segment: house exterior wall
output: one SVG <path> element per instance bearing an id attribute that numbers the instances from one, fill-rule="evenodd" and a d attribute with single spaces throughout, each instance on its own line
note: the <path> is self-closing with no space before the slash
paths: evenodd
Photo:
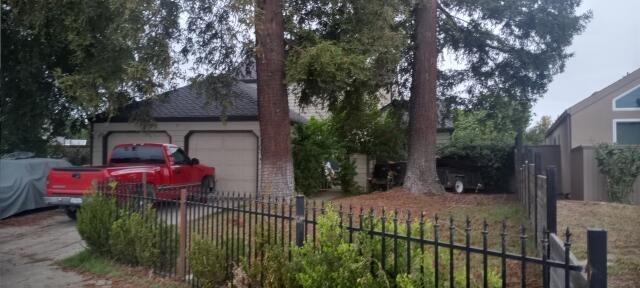
<path id="1" fill-rule="evenodd" d="M 189 131 L 206 130 L 226 130 L 251 131 L 260 136 L 259 122 L 255 121 L 230 121 L 225 123 L 219 122 L 156 122 L 156 126 L 147 130 L 151 132 L 156 131 L 164 131 L 171 136 L 171 143 L 183 147 L 185 138 Z M 140 127 L 134 123 L 120 122 L 113 122 L 109 123 L 93 123 L 93 134 L 91 139 L 93 148 L 92 155 L 92 165 L 98 165 L 102 164 L 103 150 L 102 137 L 110 131 L 140 131 Z"/>
<path id="2" fill-rule="evenodd" d="M 591 201 L 608 201 L 608 198 L 606 186 L 606 177 L 600 173 L 595 156 L 595 147 L 591 146 L 580 146 L 572 149 L 572 157 L 573 173 L 571 176 L 576 192 L 581 196 L 580 200 Z M 629 202 L 636 204 L 640 204 L 640 177 L 638 177 L 634 183 L 631 195 L 629 197 Z"/>
<path id="3" fill-rule="evenodd" d="M 572 199 L 594 201 L 607 201 L 606 186 L 606 178 L 600 174 L 594 155 L 595 150 L 594 146 L 601 143 L 615 143 L 614 137 L 615 121 L 619 120 L 640 119 L 640 110 L 628 109 L 618 110 L 614 108 L 614 101 L 617 97 L 640 87 L 640 68 L 611 85 L 597 92 L 568 109 L 563 116 L 557 126 L 545 139 L 545 144 L 560 144 L 561 148 L 562 175 L 570 175 L 569 179 L 562 178 L 562 190 L 570 191 Z M 631 200 L 639 204 L 640 179 L 634 185 L 634 193 Z"/>
<path id="4" fill-rule="evenodd" d="M 601 91 L 607 95 L 572 113 L 571 142 L 573 148 L 580 146 L 592 146 L 601 143 L 614 143 L 613 137 L 614 119 L 640 119 L 640 110 L 622 111 L 614 111 L 613 106 L 613 100 L 618 96 L 639 86 L 640 86 L 640 76 L 635 80 L 619 85 L 618 84 Z"/>
<path id="5" fill-rule="evenodd" d="M 355 181 L 365 192 L 368 191 L 368 164 L 368 159 L 367 155 L 363 154 L 351 154 L 350 158 L 355 164 L 356 175 L 354 178 Z"/>

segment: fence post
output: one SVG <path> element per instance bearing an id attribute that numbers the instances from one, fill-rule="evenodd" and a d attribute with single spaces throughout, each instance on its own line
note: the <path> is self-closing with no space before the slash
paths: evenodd
<path id="1" fill-rule="evenodd" d="M 535 167 L 534 180 L 534 185 L 535 185 L 533 201 L 534 209 L 533 223 L 534 231 L 534 237 L 535 243 L 538 243 L 538 231 L 539 233 L 538 224 L 538 198 L 540 189 L 538 183 L 538 175 L 542 174 L 542 162 L 540 153 L 537 150 L 534 154 L 534 163 Z"/>
<path id="2" fill-rule="evenodd" d="M 587 229 L 587 236 L 588 270 L 588 279 L 590 288 L 600 288 L 607 287 L 607 231 L 602 229 Z"/>
<path id="3" fill-rule="evenodd" d="M 142 177 L 142 184 L 143 196 L 146 201 L 146 199 L 148 194 L 147 189 L 147 173 L 145 172 L 143 172 Z"/>
<path id="4" fill-rule="evenodd" d="M 533 211 L 534 199 L 536 191 L 536 178 L 535 174 L 536 168 L 534 163 L 530 163 L 528 171 L 529 175 L 528 174 L 529 181 L 528 186 L 529 184 L 528 207 L 528 211 L 529 219 L 531 219 L 533 215 Z"/>
<path id="5" fill-rule="evenodd" d="M 186 226 L 187 222 L 186 215 L 187 217 L 186 204 L 187 193 L 186 189 L 181 189 L 180 192 L 179 220 L 179 245 L 178 249 L 177 270 L 177 275 L 181 280 L 185 279 L 185 275 L 186 253 L 186 244 L 187 228 Z"/>
<path id="6" fill-rule="evenodd" d="M 547 176 L 547 224 L 548 230 L 552 233 L 557 233 L 556 210 L 557 205 L 556 200 L 557 196 L 556 183 L 556 177 L 557 169 L 554 165 L 549 165 L 546 170 Z"/>
<path id="7" fill-rule="evenodd" d="M 303 195 L 297 195 L 295 199 L 296 203 L 296 247 L 302 247 L 304 243 L 305 231 L 305 225 L 306 227 L 305 218 L 305 200 Z"/>

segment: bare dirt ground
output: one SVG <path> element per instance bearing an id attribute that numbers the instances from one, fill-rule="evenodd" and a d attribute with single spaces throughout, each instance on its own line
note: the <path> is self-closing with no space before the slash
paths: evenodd
<path id="1" fill-rule="evenodd" d="M 566 200 L 558 202 L 558 229 L 570 228 L 572 232 L 574 254 L 580 259 L 586 259 L 586 228 L 602 228 L 608 230 L 608 257 L 609 287 L 639 287 L 640 283 L 640 206 L 612 203 L 573 201 Z"/>

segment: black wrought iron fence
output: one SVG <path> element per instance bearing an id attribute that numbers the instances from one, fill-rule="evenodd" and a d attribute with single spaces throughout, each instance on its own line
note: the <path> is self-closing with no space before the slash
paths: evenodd
<path id="1" fill-rule="evenodd" d="M 442 220 L 437 215 L 428 218 L 424 212 L 413 216 L 410 211 L 387 211 L 383 208 L 371 209 L 338 206 L 330 209 L 339 216 L 339 225 L 343 229 L 345 242 L 353 243 L 364 236 L 374 243 L 378 252 L 371 255 L 392 280 L 401 273 L 426 273 L 434 270 L 432 282 L 435 286 L 494 287 L 520 286 L 525 287 L 571 287 L 569 280 L 573 273 L 585 273 L 585 267 L 570 262 L 571 234 L 567 229 L 563 241 L 565 257 L 557 259 L 550 258 L 550 233 L 545 233 L 540 242 L 542 248 L 540 253 L 529 245 L 530 237 L 524 226 L 517 231 L 509 231 L 505 222 L 497 228 L 491 226 L 485 221 L 481 227 L 474 227 L 469 219 L 458 223 L 452 218 Z M 200 285 L 187 260 L 193 241 L 197 239 L 208 241 L 221 250 L 226 263 L 245 263 L 249 266 L 260 265 L 265 245 L 280 247 L 291 262 L 294 248 L 305 245 L 318 245 L 318 219 L 329 212 L 329 204 L 309 200 L 300 195 L 293 198 L 256 197 L 240 193 L 215 192 L 199 186 L 156 187 L 151 193 L 143 183 L 119 183 L 115 188 L 106 184 L 99 185 L 99 192 L 115 197 L 125 213 L 152 213 L 163 257 L 153 268 L 157 273 L 187 281 L 195 287 Z M 564 283 L 553 283 L 550 278 L 552 273 L 562 273 L 565 277 Z M 606 249 L 606 240 L 603 248 L 601 243 L 589 246 L 589 255 L 594 250 Z M 606 282 L 590 282 L 589 287 L 606 287 Z M 599 271 L 588 271 L 597 277 Z M 603 261 L 595 257 L 592 261 Z"/>

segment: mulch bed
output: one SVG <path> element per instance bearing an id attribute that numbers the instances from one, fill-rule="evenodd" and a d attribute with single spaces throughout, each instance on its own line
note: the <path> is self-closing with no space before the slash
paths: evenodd
<path id="1" fill-rule="evenodd" d="M 444 214 L 453 208 L 485 206 L 517 202 L 515 194 L 498 194 L 466 193 L 460 194 L 446 193 L 441 195 L 421 194 L 411 193 L 401 188 L 395 188 L 388 191 L 382 192 L 378 192 L 336 199 L 331 201 L 338 208 L 340 204 L 345 210 L 351 205 L 355 212 L 361 207 L 365 209 L 374 208 L 378 212 L 383 206 L 388 212 L 398 208 L 403 214 L 409 209 L 413 215 L 419 215 L 424 211 L 426 216 L 431 217 L 435 214 Z"/>

